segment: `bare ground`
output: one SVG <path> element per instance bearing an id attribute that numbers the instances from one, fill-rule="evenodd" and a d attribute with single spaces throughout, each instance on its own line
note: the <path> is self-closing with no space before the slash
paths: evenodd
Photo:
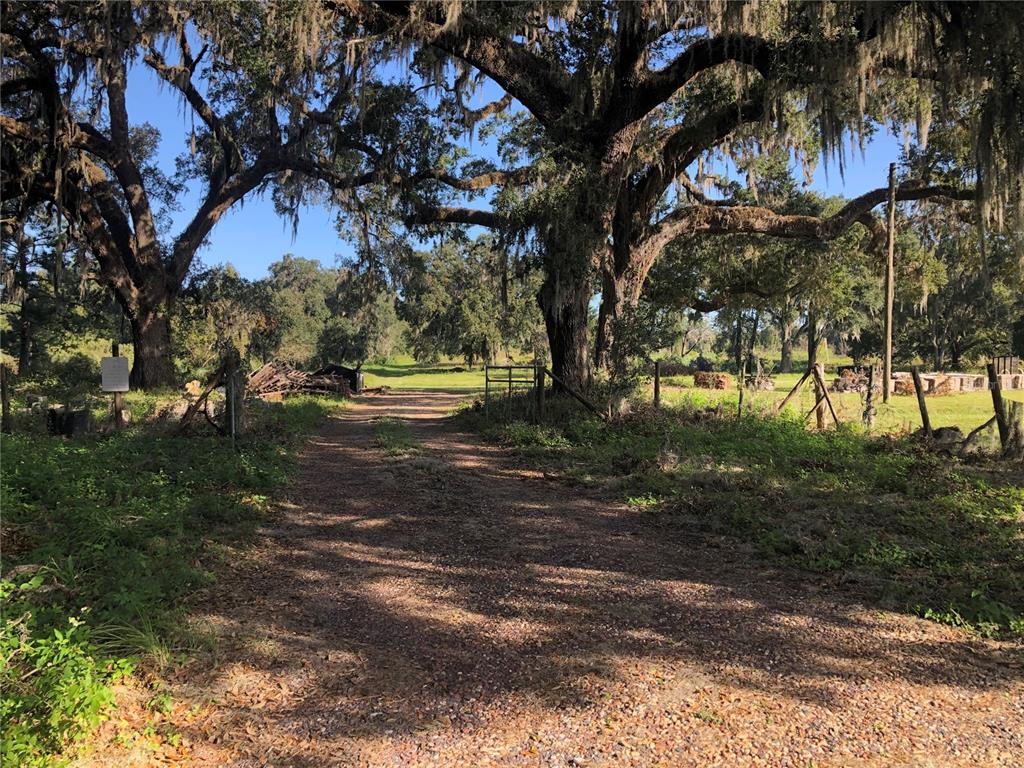
<path id="1" fill-rule="evenodd" d="M 184 738 L 179 746 L 142 754 L 108 746 L 92 757 L 106 765 L 166 761 L 201 766 L 795 766 L 1019 766 L 1024 764 L 1024 669 L 1007 647 L 907 616 L 869 609 L 799 573 L 774 568 L 738 547 L 703 539 L 524 468 L 502 450 L 461 432 L 446 417 L 459 395 L 405 392 L 363 399 L 324 427 L 301 454 L 301 468 L 278 520 L 203 602 L 199 615 L 219 636 L 215 652 L 198 656 L 167 683 L 177 703 L 169 719 Z M 385 415 L 406 419 L 420 445 L 414 454 L 390 457 L 374 445 L 373 418 Z"/>

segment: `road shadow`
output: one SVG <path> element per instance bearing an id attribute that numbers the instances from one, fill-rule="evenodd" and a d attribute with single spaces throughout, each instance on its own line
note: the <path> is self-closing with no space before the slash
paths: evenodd
<path id="1" fill-rule="evenodd" d="M 223 639 L 220 656 L 190 668 L 184 695 L 215 698 L 226 730 L 259 723 L 251 751 L 258 754 L 291 733 L 298 741 L 281 765 L 340 765 L 316 753 L 316 744 L 355 745 L 362 739 L 423 739 L 439 730 L 486 728 L 495 711 L 578 712 L 599 706 L 609 691 L 625 691 L 638 676 L 662 675 L 663 683 L 647 687 L 654 707 L 693 709 L 712 691 L 728 690 L 819 712 L 839 711 L 871 700 L 873 689 L 895 684 L 922 697 L 951 695 L 967 707 L 976 698 L 1019 691 L 1023 670 L 1006 664 L 1005 649 L 943 627 L 865 608 L 849 595 L 821 588 L 814 580 L 764 562 L 741 545 L 716 542 L 601 498 L 596 490 L 566 487 L 522 466 L 506 452 L 458 429 L 447 416 L 466 393 L 400 392 L 363 399 L 311 441 L 301 456 L 301 471 L 254 561 L 242 564 L 207 599 L 199 612 Z M 374 448 L 373 420 L 386 415 L 408 420 L 418 446 L 405 456 L 389 457 Z M 193 731 L 192 740 L 210 738 L 206 732 Z"/>

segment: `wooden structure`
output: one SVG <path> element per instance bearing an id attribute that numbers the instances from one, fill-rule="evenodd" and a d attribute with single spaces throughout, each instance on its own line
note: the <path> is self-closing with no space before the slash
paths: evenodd
<path id="1" fill-rule="evenodd" d="M 926 436 L 931 439 L 933 434 L 925 400 L 925 393 L 918 367 L 914 366 L 911 371 L 916 395 L 922 420 L 923 429 Z"/>
<path id="2" fill-rule="evenodd" d="M 816 417 L 818 428 L 824 428 L 825 420 L 825 409 L 826 405 L 836 426 L 840 425 L 840 421 L 828 393 L 828 389 L 824 377 L 824 370 L 822 364 L 816 363 L 805 373 L 789 393 L 776 407 L 775 411 L 776 415 L 781 412 L 809 379 L 813 379 L 816 396 L 814 405 L 806 415 L 805 419 L 814 413 Z"/>
<path id="3" fill-rule="evenodd" d="M 346 395 L 350 393 L 350 389 L 345 378 L 329 374 L 319 375 L 302 372 L 282 362 L 273 361 L 266 364 L 251 374 L 248 379 L 248 390 L 255 395 L 262 397 L 283 395 L 293 393 L 316 394 L 337 394 Z"/>
<path id="4" fill-rule="evenodd" d="M 557 391 L 566 393 L 593 413 L 604 419 L 608 416 L 592 402 L 568 385 L 551 371 L 540 364 L 530 365 L 485 365 L 485 386 L 484 407 L 486 412 L 492 413 L 492 400 L 505 402 L 504 414 L 506 419 L 511 418 L 515 392 L 533 393 L 533 397 L 526 398 L 532 404 L 530 415 L 535 421 L 540 422 L 544 418 L 546 399 L 546 379 L 550 378 L 551 382 L 557 387 Z"/>

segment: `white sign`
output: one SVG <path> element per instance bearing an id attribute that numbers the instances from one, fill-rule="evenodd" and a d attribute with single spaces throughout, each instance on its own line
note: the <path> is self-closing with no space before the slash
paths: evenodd
<path id="1" fill-rule="evenodd" d="M 129 392 L 129 366 L 128 359 L 124 357 L 106 357 L 101 360 L 101 389 L 106 392 Z"/>

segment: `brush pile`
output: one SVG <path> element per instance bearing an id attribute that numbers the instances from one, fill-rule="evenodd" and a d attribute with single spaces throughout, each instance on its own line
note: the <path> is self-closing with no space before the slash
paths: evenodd
<path id="1" fill-rule="evenodd" d="M 723 390 L 732 388 L 733 384 L 732 377 L 726 373 L 696 371 L 694 375 L 694 386 L 699 388 Z"/>
<path id="2" fill-rule="evenodd" d="M 247 387 L 249 393 L 265 399 L 278 399 L 289 394 L 329 394 L 350 395 L 350 389 L 345 379 L 339 376 L 327 374 L 311 374 L 300 371 L 282 362 L 271 361 L 252 373 L 249 377 Z"/>

